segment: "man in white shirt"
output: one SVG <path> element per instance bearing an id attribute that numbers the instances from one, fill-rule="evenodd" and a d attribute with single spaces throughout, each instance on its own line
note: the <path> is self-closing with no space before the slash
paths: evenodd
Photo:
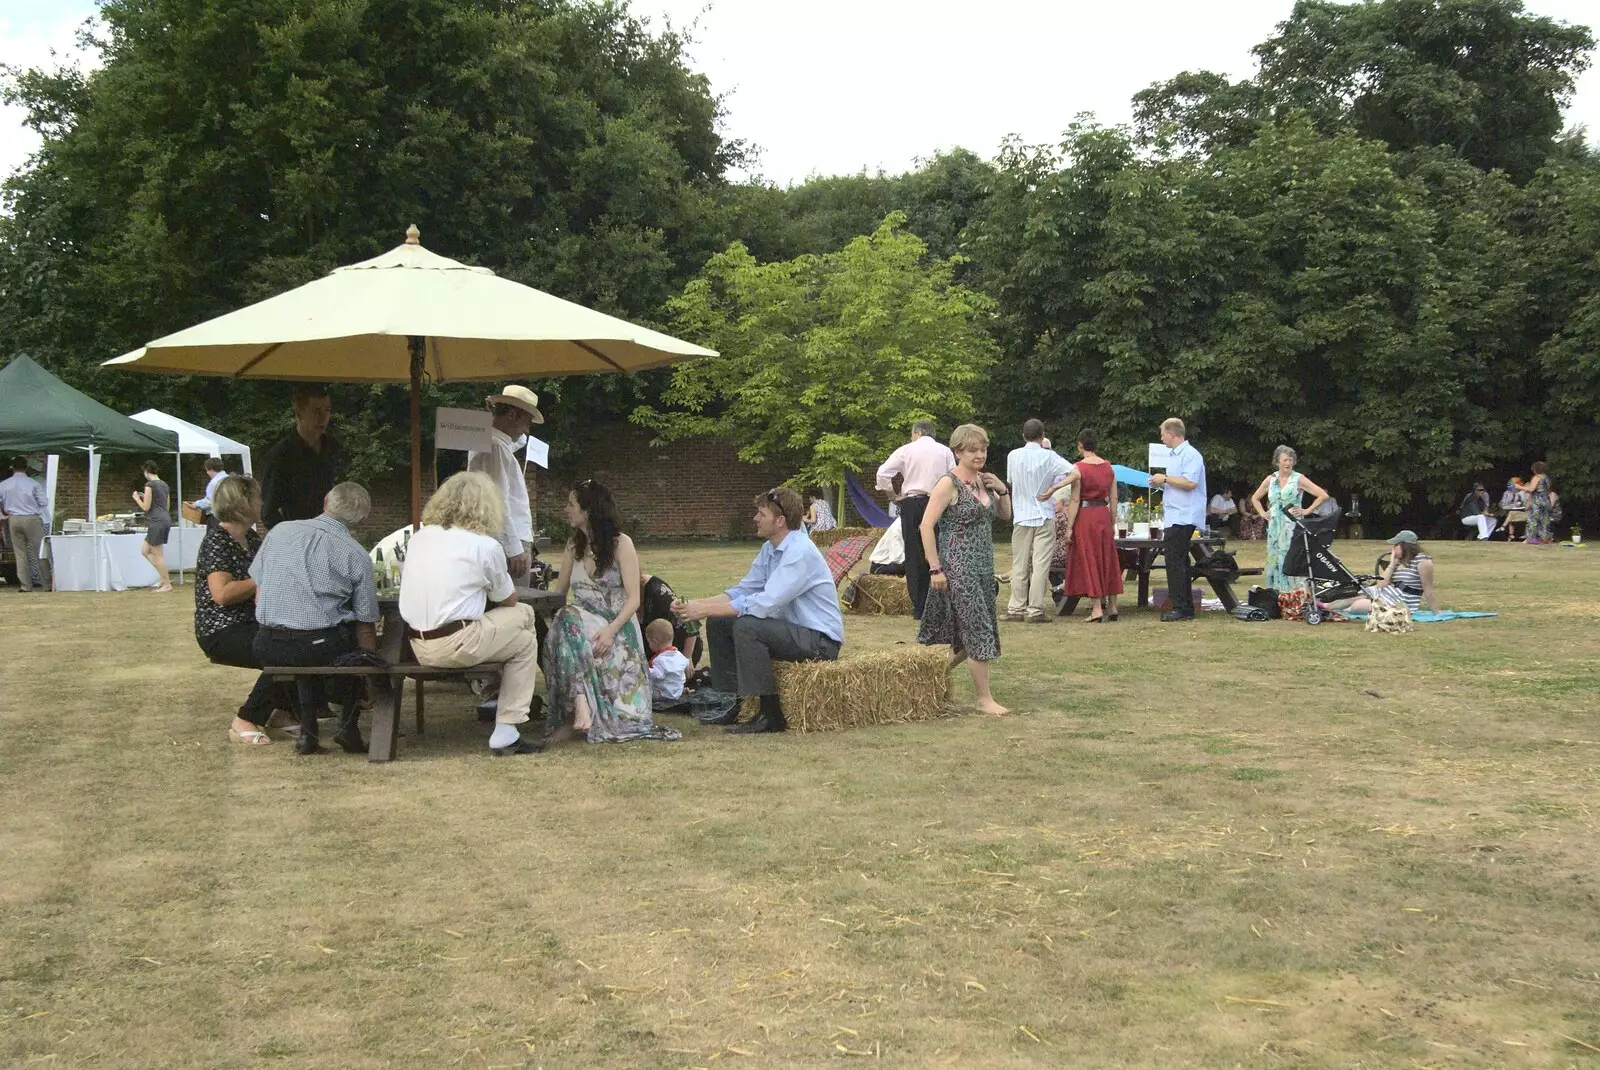
<path id="1" fill-rule="evenodd" d="M 519 602 L 499 543 L 491 533 L 504 530 L 504 510 L 499 490 L 485 474 L 468 471 L 451 476 L 429 500 L 422 516 L 423 526 L 411 537 L 402 575 L 398 609 L 412 632 L 411 646 L 419 664 L 440 668 L 466 668 L 486 662 L 504 662 L 494 729 L 488 744 L 496 756 L 532 753 L 541 748 L 522 739 L 518 726 L 528 721 L 537 678 L 538 650 L 533 609 Z"/>
<path id="2" fill-rule="evenodd" d="M 935 426 L 931 420 L 918 420 L 913 424 L 911 441 L 893 452 L 876 473 L 876 488 L 894 492 L 894 479 L 898 476 L 902 481 L 895 499 L 901 509 L 899 517 L 905 550 L 906 579 L 915 619 L 921 619 L 929 585 L 929 568 L 924 554 L 920 528 L 931 491 L 940 478 L 954 468 L 956 463 L 953 452 L 934 438 Z"/>
<path id="3" fill-rule="evenodd" d="M 1238 509 L 1231 489 L 1226 489 L 1220 493 L 1213 495 L 1210 500 L 1207 512 L 1208 526 L 1211 530 L 1222 531 L 1228 528 Z"/>
<path id="4" fill-rule="evenodd" d="M 1024 445 L 1008 455 L 1006 481 L 1010 485 L 1014 511 L 1012 545 L 1011 593 L 1005 620 L 1049 624 L 1053 618 L 1046 608 L 1053 607 L 1049 579 L 1049 569 L 1055 545 L 1055 522 L 1053 502 L 1039 502 L 1039 495 L 1070 471 L 1073 467 L 1057 453 L 1044 447 L 1044 425 L 1039 419 L 1028 419 L 1023 426 Z"/>
<path id="5" fill-rule="evenodd" d="M 203 496 L 191 504 L 204 514 L 208 527 L 215 524 L 212 505 L 216 491 L 227 475 L 223 461 L 218 457 L 210 457 L 203 463 L 208 481 Z"/>
<path id="6" fill-rule="evenodd" d="M 469 453 L 468 470 L 487 474 L 501 493 L 504 515 L 503 529 L 492 533 L 502 547 L 508 572 L 515 579 L 527 573 L 532 554 L 533 526 L 524 467 L 516 458 L 517 443 L 528 434 L 532 426 L 544 422 L 535 392 L 519 385 L 508 385 L 501 394 L 488 397 L 485 401 L 493 416 L 490 451 Z"/>
<path id="7" fill-rule="evenodd" d="M 1203 456 L 1186 439 L 1186 426 L 1180 418 L 1170 417 L 1161 424 L 1160 439 L 1169 449 L 1166 472 L 1150 475 L 1150 489 L 1163 491 L 1164 560 L 1172 609 L 1159 617 L 1163 622 L 1181 622 L 1195 619 L 1191 584 L 1190 543 L 1197 529 L 1204 525 L 1207 499 L 1206 472 Z"/>

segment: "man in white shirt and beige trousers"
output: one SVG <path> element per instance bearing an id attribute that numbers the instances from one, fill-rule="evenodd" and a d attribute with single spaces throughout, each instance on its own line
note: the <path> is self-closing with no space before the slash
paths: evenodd
<path id="1" fill-rule="evenodd" d="M 1006 481 L 1012 489 L 1013 517 L 1011 592 L 1005 620 L 1035 623 L 1050 623 L 1054 606 L 1049 579 L 1049 571 L 1055 544 L 1055 521 L 1053 501 L 1038 502 L 1038 496 L 1073 467 L 1058 454 L 1044 446 L 1044 425 L 1039 419 L 1028 419 L 1023 426 L 1024 445 L 1008 454 Z"/>
<path id="2" fill-rule="evenodd" d="M 521 385 L 509 385 L 499 394 L 485 398 L 492 416 L 491 447 L 488 451 L 469 453 L 468 469 L 487 474 L 500 490 L 505 511 L 504 530 L 494 533 L 505 554 L 507 569 L 513 579 L 519 579 L 528 571 L 533 549 L 533 525 L 524 467 L 516 458 L 517 442 L 528 434 L 532 426 L 545 422 L 538 408 L 538 395 Z"/>

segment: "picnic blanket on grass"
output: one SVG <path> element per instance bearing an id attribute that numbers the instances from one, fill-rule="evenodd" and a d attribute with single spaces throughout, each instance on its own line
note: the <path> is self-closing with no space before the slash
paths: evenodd
<path id="1" fill-rule="evenodd" d="M 1446 610 L 1437 613 L 1429 611 L 1412 611 L 1410 620 L 1415 624 L 1444 622 L 1450 620 L 1494 617 L 1499 614 L 1491 612 L 1463 611 L 1450 611 Z M 1348 616 L 1357 619 L 1366 620 L 1367 614 L 1362 613 L 1349 613 Z"/>

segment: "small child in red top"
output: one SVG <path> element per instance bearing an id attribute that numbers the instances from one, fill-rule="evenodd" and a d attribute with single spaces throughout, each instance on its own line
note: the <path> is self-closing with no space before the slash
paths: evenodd
<path id="1" fill-rule="evenodd" d="M 653 709 L 661 709 L 683 702 L 686 676 L 691 663 L 673 644 L 674 637 L 672 623 L 665 619 L 656 619 L 648 623 L 645 629 L 645 636 L 650 655 L 648 674 L 651 689 Z"/>

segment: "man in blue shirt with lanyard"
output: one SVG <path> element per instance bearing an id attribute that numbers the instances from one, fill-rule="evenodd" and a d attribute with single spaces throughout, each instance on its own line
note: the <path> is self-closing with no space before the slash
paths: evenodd
<path id="1" fill-rule="evenodd" d="M 1205 467 L 1202 455 L 1186 441 L 1186 429 L 1183 420 L 1173 417 L 1162 422 L 1160 439 L 1170 450 L 1166 473 L 1153 473 L 1150 478 L 1151 489 L 1163 489 L 1164 554 L 1168 589 L 1173 607 L 1159 619 L 1170 622 L 1194 619 L 1195 611 L 1192 597 L 1190 559 L 1190 544 L 1197 529 L 1206 523 L 1207 496 Z"/>
<path id="2" fill-rule="evenodd" d="M 685 621 L 706 620 L 713 687 L 742 696 L 759 695 L 760 713 L 752 722 L 728 729 L 740 733 L 777 732 L 787 729 L 773 671 L 773 661 L 836 660 L 843 640 L 843 625 L 834 578 L 822 554 L 801 528 L 803 504 L 795 490 L 778 488 L 757 497 L 755 520 L 757 531 L 766 541 L 746 577 L 722 595 L 673 604 L 673 613 Z"/>

